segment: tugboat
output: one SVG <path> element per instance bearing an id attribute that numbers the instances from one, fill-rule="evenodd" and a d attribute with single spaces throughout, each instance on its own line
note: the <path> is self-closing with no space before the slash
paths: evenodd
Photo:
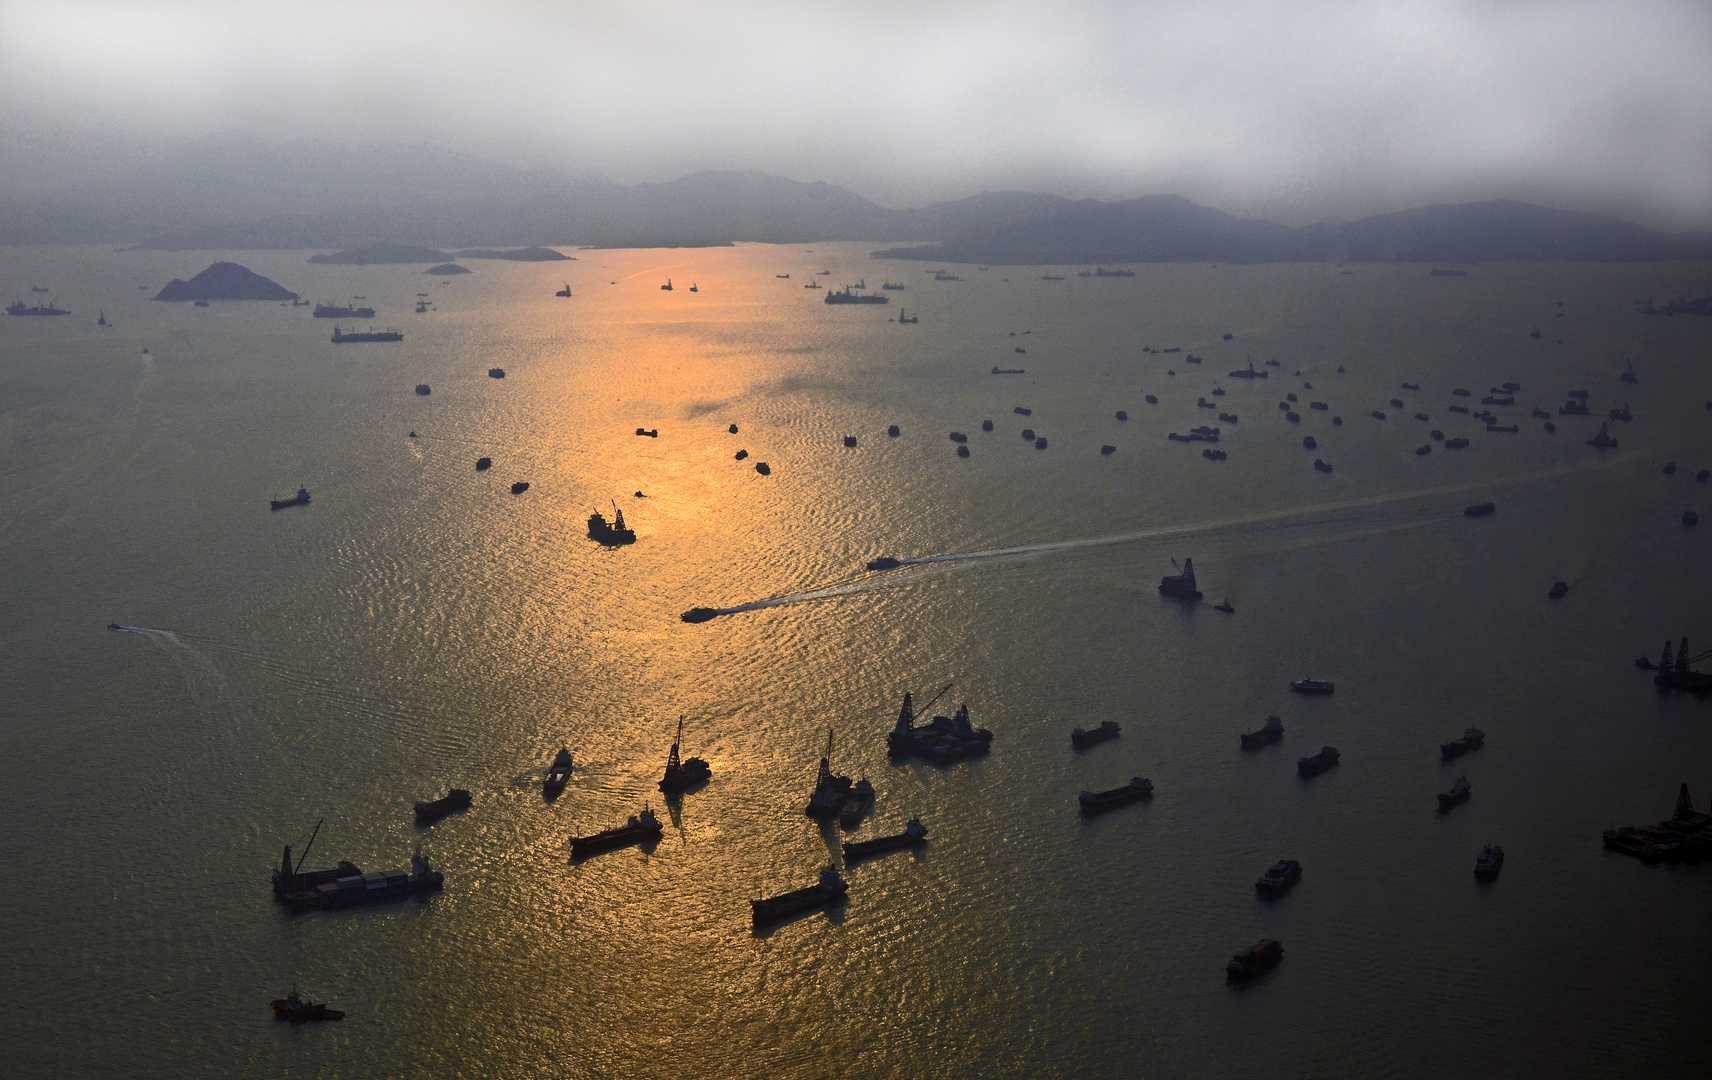
<path id="1" fill-rule="evenodd" d="M 1295 860 L 1281 860 L 1269 869 L 1255 883 L 1256 892 L 1274 898 L 1282 895 L 1301 879 L 1302 873 L 1299 862 Z"/>
<path id="2" fill-rule="evenodd" d="M 901 833 L 855 842 L 846 841 L 842 845 L 843 854 L 847 863 L 866 856 L 875 855 L 908 846 L 915 846 L 924 842 L 928 832 L 918 818 L 912 818 Z"/>
<path id="3" fill-rule="evenodd" d="M 1214 609 L 1228 614 L 1233 613 L 1235 609 L 1230 603 L 1227 596 L 1220 604 L 1214 605 Z"/>
<path id="4" fill-rule="evenodd" d="M 555 793 L 563 789 L 571 777 L 573 770 L 573 756 L 567 747 L 562 746 L 553 759 L 545 775 L 544 788 L 549 793 Z"/>
<path id="5" fill-rule="evenodd" d="M 513 495 L 518 495 L 527 491 L 530 486 L 529 482 L 519 481 L 512 484 L 510 490 Z"/>
<path id="6" fill-rule="evenodd" d="M 954 717 L 935 715 L 929 723 L 919 726 L 913 724 L 915 716 L 911 695 L 906 692 L 900 714 L 888 739 L 888 747 L 893 756 L 901 757 L 913 754 L 943 763 L 987 754 L 994 734 L 985 728 L 976 728 L 972 725 L 967 704 L 961 704 Z M 951 688 L 949 684 L 923 708 L 923 712 Z"/>
<path id="7" fill-rule="evenodd" d="M 1474 875 L 1477 879 L 1485 881 L 1493 880 L 1498 876 L 1504 861 L 1504 851 L 1499 845 L 1488 845 L 1484 846 L 1475 864 Z"/>
<path id="8" fill-rule="evenodd" d="M 1289 682 L 1290 689 L 1298 693 L 1311 694 L 1331 694 L 1335 692 L 1335 682 L 1315 679 L 1310 677 Z"/>
<path id="9" fill-rule="evenodd" d="M 843 898 L 848 891 L 848 885 L 834 868 L 828 867 L 821 870 L 818 884 L 767 899 L 751 900 L 753 924 L 757 927 L 795 913 L 824 905 Z"/>
<path id="10" fill-rule="evenodd" d="M 645 808 L 637 814 L 630 816 L 625 825 L 584 836 L 572 838 L 571 843 L 573 859 L 640 842 L 660 835 L 664 828 L 649 808 Z"/>
<path id="11" fill-rule="evenodd" d="M 840 814 L 851 793 L 853 782 L 850 777 L 835 774 L 831 771 L 830 759 L 833 743 L 833 731 L 829 726 L 826 750 L 820 760 L 815 788 L 804 812 L 813 817 L 827 818 Z"/>
<path id="12" fill-rule="evenodd" d="M 311 500 L 310 496 L 306 488 L 300 487 L 294 497 L 286 500 L 270 500 L 271 509 L 275 511 L 292 506 L 309 504 Z"/>
<path id="13" fill-rule="evenodd" d="M 1094 816 L 1130 803 L 1152 797 L 1153 785 L 1149 778 L 1133 777 L 1129 783 L 1121 787 L 1098 792 L 1083 790 L 1078 794 L 1080 811 L 1084 816 Z"/>
<path id="14" fill-rule="evenodd" d="M 506 378 L 506 374 L 505 369 L 499 367 L 489 368 L 487 375 L 491 378 L 496 379 L 502 379 Z"/>
<path id="15" fill-rule="evenodd" d="M 1437 797 L 1440 812 L 1448 811 L 1468 799 L 1471 793 L 1471 786 L 1466 777 L 1459 777 L 1448 791 L 1439 793 Z"/>
<path id="16" fill-rule="evenodd" d="M 1301 777 L 1310 777 L 1318 775 L 1337 765 L 1340 757 L 1339 751 L 1335 747 L 1325 746 L 1319 753 L 1311 757 L 1303 757 L 1298 760 L 1298 772 Z"/>
<path id="17" fill-rule="evenodd" d="M 346 1014 L 342 1011 L 331 1009 L 327 1004 L 305 1000 L 295 986 L 285 998 L 272 1000 L 271 1005 L 276 1019 L 282 1019 L 294 1021 L 333 1021 L 342 1020 Z"/>
<path id="18" fill-rule="evenodd" d="M 1103 721 L 1098 727 L 1091 730 L 1085 730 L 1079 727 L 1073 728 L 1070 736 L 1073 747 L 1080 748 L 1085 748 L 1116 737 L 1120 734 L 1121 728 L 1115 721 Z"/>
<path id="19" fill-rule="evenodd" d="M 703 606 L 699 606 L 682 613 L 680 617 L 681 621 L 694 624 L 708 621 L 718 615 L 717 609 Z"/>
<path id="20" fill-rule="evenodd" d="M 614 500 L 615 520 L 610 526 L 601 513 L 595 512 L 588 518 L 587 531 L 589 538 L 607 546 L 619 546 L 636 542 L 636 533 L 626 526 L 621 511 Z"/>
<path id="21" fill-rule="evenodd" d="M 417 801 L 414 805 L 414 812 L 419 822 L 435 820 L 448 814 L 466 809 L 472 804 L 472 794 L 464 789 L 452 788 L 446 796 L 434 801 Z"/>
<path id="22" fill-rule="evenodd" d="M 417 893 L 437 890 L 443 886 L 443 874 L 434 870 L 418 848 L 409 870 L 398 869 L 364 874 L 354 863 L 342 861 L 333 869 L 301 872 L 301 866 L 321 826 L 320 822 L 295 867 L 292 862 L 290 845 L 285 846 L 281 865 L 272 872 L 274 898 L 295 909 L 324 908 L 394 899 Z"/>
<path id="23" fill-rule="evenodd" d="M 1198 590 L 1191 559 L 1186 559 L 1179 569 L 1175 559 L 1171 559 L 1173 566 L 1180 574 L 1164 576 L 1157 589 L 1162 596 L 1188 603 L 1194 603 L 1202 600 L 1202 593 Z"/>
<path id="24" fill-rule="evenodd" d="M 866 568 L 871 571 L 878 571 L 891 569 L 895 568 L 901 564 L 901 560 L 890 557 L 881 557 L 869 561 L 866 565 Z"/>
<path id="25" fill-rule="evenodd" d="M 706 760 L 695 757 L 680 761 L 680 749 L 684 717 L 680 717 L 677 734 L 671 746 L 664 774 L 658 785 L 661 791 L 679 792 L 708 780 L 711 775 L 711 769 Z"/>
<path id="26" fill-rule="evenodd" d="M 1235 954 L 1227 965 L 1227 975 L 1232 980 L 1246 980 L 1252 978 L 1280 962 L 1282 955 L 1282 946 L 1277 940 L 1263 939 L 1254 945 Z"/>
<path id="27" fill-rule="evenodd" d="M 1454 759 L 1483 746 L 1484 738 L 1484 733 L 1481 729 L 1469 728 L 1461 739 L 1441 744 L 1441 759 L 1446 761 Z"/>
<path id="28" fill-rule="evenodd" d="M 1262 728 L 1254 732 L 1241 734 L 1240 739 L 1243 749 L 1254 749 L 1280 741 L 1284 732 L 1284 728 L 1280 717 L 1276 715 L 1269 715 Z"/>

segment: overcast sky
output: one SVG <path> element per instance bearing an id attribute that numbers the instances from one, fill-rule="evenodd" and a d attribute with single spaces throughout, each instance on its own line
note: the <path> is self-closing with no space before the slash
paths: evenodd
<path id="1" fill-rule="evenodd" d="M 175 137 L 239 128 L 274 141 L 306 135 L 347 142 L 431 141 L 527 167 L 545 165 L 627 181 L 668 179 L 703 168 L 751 169 L 840 184 L 891 206 L 1003 187 L 1112 198 L 1172 191 L 1221 208 L 1298 223 L 1443 201 L 1503 196 L 1619 213 L 1658 225 L 1712 228 L 1712 3 L 1496 3 L 1401 0 L 1364 4 L 1198 2 L 1189 3 L 807 0 L 787 2 L 350 2 L 0 0 L 0 116 L 25 128 L 132 129 Z"/>

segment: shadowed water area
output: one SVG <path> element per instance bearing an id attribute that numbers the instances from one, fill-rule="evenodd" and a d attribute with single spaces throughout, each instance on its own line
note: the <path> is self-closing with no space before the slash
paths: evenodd
<path id="1" fill-rule="evenodd" d="M 332 345 L 332 323 L 275 303 L 158 304 L 146 298 L 212 257 L 74 248 L 0 251 L 8 289 L 41 282 L 74 316 L 0 324 L 0 814 L 10 897 L 0 934 L 10 993 L 0 1052 L 16 1075 L 261 1076 L 1693 1076 L 1711 1063 L 1712 865 L 1648 866 L 1600 848 L 1602 829 L 1669 816 L 1679 782 L 1712 797 L 1712 702 L 1659 693 L 1632 661 L 1672 636 L 1712 643 L 1710 532 L 1678 523 L 1684 509 L 1712 510 L 1711 319 L 1636 315 L 1635 299 L 1706 293 L 1704 265 L 1494 265 L 1445 279 L 1420 266 L 1148 266 L 1132 277 L 1041 281 L 1042 268 L 958 268 L 955 282 L 844 246 L 581 252 L 564 264 L 482 263 L 447 284 L 412 267 L 308 266 L 301 252 L 224 255 L 312 299 L 366 298 L 402 343 Z M 308 866 L 405 867 L 418 844 L 447 878 L 442 893 L 375 907 L 293 914 L 272 899 L 267 872 L 324 817 Z M 885 740 L 905 689 L 929 696 L 944 683 L 995 736 L 990 756 L 949 766 L 888 761 Z M 844 840 L 895 832 L 914 814 L 931 830 L 926 846 L 850 866 L 846 903 L 754 932 L 747 901 L 811 884 Z M 878 801 L 859 828 L 817 824 L 802 813 L 830 727 L 835 771 L 872 780 Z M 667 824 L 659 841 L 570 862 L 569 837 L 616 825 L 646 804 Z M 655 789 L 679 714 L 713 781 L 669 802 Z M 349 1014 L 337 1025 L 276 1024 L 267 1006 L 294 984 Z M 1227 985 L 1225 961 L 1263 936 L 1283 942 L 1284 962 L 1251 985 Z M 1153 799 L 1083 820 L 1076 793 L 1151 777 Z M 827 306 L 821 290 L 861 279 L 905 283 L 886 306 Z M 1187 608 L 1157 595 L 1172 558 L 1192 557 L 1207 603 Z M 614 549 L 587 540 L 585 519 L 617 502 L 639 541 Z M 1277 902 L 1257 899 L 1252 882 L 1279 857 L 1301 860 L 1304 880 Z M 1460 413 L 1507 380 L 1522 384 L 1496 432 Z M 422 829 L 411 803 L 471 789 L 474 806 Z M 541 775 L 561 743 L 577 758 L 565 792 L 545 798 Z M 1165 435 L 1216 424 L 1225 462 Z M 1441 764 L 1438 743 L 1483 727 L 1485 749 Z M 1245 754 L 1237 742 L 1275 712 L 1283 742 Z M 1117 740 L 1074 752 L 1070 728 L 1121 723 Z M 1339 767 L 1304 781 L 1294 761 L 1330 743 Z M 1495 884 L 1471 877 L 1485 843 L 1509 855 Z M 1473 798 L 1442 815 L 1433 796 L 1464 774 Z M 1309 675 L 1337 682 L 1332 697 L 1292 696 L 1286 683 Z M 1614 451 L 1583 443 L 1625 401 Z M 1556 416 L 1570 388 L 1588 389 L 1592 416 Z M 693 626 L 678 617 L 693 606 L 739 610 Z M 876 556 L 924 561 L 870 574 Z M 310 505 L 268 510 L 303 485 Z M 1227 378 L 1251 359 L 1267 380 Z"/>

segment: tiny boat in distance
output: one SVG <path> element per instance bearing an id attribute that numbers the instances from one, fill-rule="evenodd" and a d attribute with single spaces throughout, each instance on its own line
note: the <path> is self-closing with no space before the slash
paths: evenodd
<path id="1" fill-rule="evenodd" d="M 511 484 L 511 493 L 515 495 L 521 494 L 527 491 L 530 486 L 529 482 L 519 481 Z"/>
<path id="2" fill-rule="evenodd" d="M 843 854 L 847 862 L 860 858 L 890 851 L 902 847 L 919 845 L 925 841 L 927 830 L 918 818 L 912 818 L 901 833 L 855 842 L 844 842 L 842 846 Z"/>
<path id="3" fill-rule="evenodd" d="M 879 571 L 892 569 L 901 565 L 901 560 L 891 557 L 881 557 L 869 561 L 866 565 L 866 569 L 873 571 Z"/>
<path id="4" fill-rule="evenodd" d="M 1227 965 L 1227 976 L 1233 980 L 1248 980 L 1280 962 L 1282 955 L 1282 946 L 1277 940 L 1263 939 L 1254 945 L 1234 955 Z"/>
<path id="5" fill-rule="evenodd" d="M 271 1005 L 276 1019 L 284 1019 L 294 1021 L 335 1021 L 342 1020 L 346 1014 L 342 1011 L 332 1009 L 324 1003 L 318 1003 L 304 999 L 295 986 L 286 998 L 272 1000 Z"/>
<path id="6" fill-rule="evenodd" d="M 1338 764 L 1340 759 L 1340 753 L 1335 747 L 1325 746 L 1319 753 L 1311 757 L 1303 757 L 1298 760 L 1298 771 L 1300 776 L 1309 777 L 1318 775 Z"/>
<path id="7" fill-rule="evenodd" d="M 493 466 L 491 457 L 482 457 L 477 460 L 475 467 L 476 471 L 485 471 Z"/>
<path id="8" fill-rule="evenodd" d="M 1226 613 L 1234 613 L 1234 608 L 1230 603 L 1227 596 L 1220 604 L 1214 605 L 1214 609 Z"/>
<path id="9" fill-rule="evenodd" d="M 1484 740 L 1484 733 L 1481 729 L 1469 728 L 1461 739 L 1441 744 L 1441 759 L 1446 761 L 1454 759 L 1483 746 Z"/>
<path id="10" fill-rule="evenodd" d="M 1548 592 L 1550 598 L 1557 599 L 1562 597 L 1568 592 L 1568 586 L 1567 582 L 1561 581 L 1557 581 Z"/>
<path id="11" fill-rule="evenodd" d="M 555 292 L 555 297 L 567 298 L 572 296 L 572 292 L 567 281 L 564 285 L 562 289 Z"/>
<path id="12" fill-rule="evenodd" d="M 718 610 L 708 607 L 695 607 L 681 614 L 680 619 L 686 623 L 702 623 L 710 620 L 718 614 Z"/>
<path id="13" fill-rule="evenodd" d="M 1325 680 L 1315 679 L 1310 677 L 1289 682 L 1290 689 L 1299 693 L 1310 694 L 1332 694 L 1335 690 L 1335 683 Z"/>
<path id="14" fill-rule="evenodd" d="M 1437 797 L 1440 811 L 1447 811 L 1470 798 L 1471 786 L 1466 777 L 1459 777 L 1448 791 L 1439 793 Z"/>
<path id="15" fill-rule="evenodd" d="M 1485 516 L 1495 513 L 1495 504 L 1490 502 L 1484 502 L 1467 506 L 1464 511 L 1465 516 L 1472 517 Z"/>
<path id="16" fill-rule="evenodd" d="M 306 488 L 300 487 L 296 495 L 288 500 L 270 500 L 271 510 L 278 510 L 292 506 L 309 504 L 311 500 L 310 496 Z"/>
<path id="17" fill-rule="evenodd" d="M 1198 589 L 1191 559 L 1186 559 L 1181 567 L 1177 566 L 1176 559 L 1171 559 L 1173 566 L 1180 571 L 1177 575 L 1168 575 L 1162 578 L 1157 590 L 1162 596 L 1188 603 L 1194 603 L 1200 601 L 1203 595 Z"/>

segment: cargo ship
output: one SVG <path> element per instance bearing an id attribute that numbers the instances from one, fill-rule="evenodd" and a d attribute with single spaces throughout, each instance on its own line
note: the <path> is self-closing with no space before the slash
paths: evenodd
<path id="1" fill-rule="evenodd" d="M 1227 965 L 1227 976 L 1234 980 L 1244 980 L 1252 978 L 1281 961 L 1282 949 L 1280 942 L 1270 939 L 1263 939 L 1254 945 L 1235 954 Z"/>
<path id="2" fill-rule="evenodd" d="M 840 814 L 849 797 L 854 783 L 852 778 L 833 773 L 830 766 L 830 757 L 833 745 L 833 730 L 829 727 L 826 749 L 819 763 L 815 787 L 804 812 L 811 816 L 827 818 Z"/>
<path id="3" fill-rule="evenodd" d="M 383 331 L 372 330 L 360 332 L 345 332 L 337 325 L 330 340 L 334 343 L 397 342 L 402 340 L 402 332 L 389 328 Z"/>
<path id="4" fill-rule="evenodd" d="M 1339 764 L 1340 754 L 1336 747 L 1324 746 L 1319 753 L 1311 757 L 1303 757 L 1298 760 L 1298 774 L 1303 777 L 1309 777 L 1316 776 Z"/>
<path id="5" fill-rule="evenodd" d="M 1132 278 L 1137 275 L 1134 271 L 1123 269 L 1109 269 L 1102 267 L 1096 267 L 1093 277 L 1111 277 Z"/>
<path id="6" fill-rule="evenodd" d="M 620 546 L 636 542 L 636 533 L 626 526 L 621 511 L 614 501 L 615 518 L 613 523 L 609 525 L 604 516 L 598 512 L 591 514 L 587 523 L 587 531 L 589 538 L 607 546 Z"/>
<path id="7" fill-rule="evenodd" d="M 1280 741 L 1284 732 L 1284 728 L 1280 717 L 1276 715 L 1269 715 L 1262 728 L 1254 732 L 1240 734 L 1241 745 L 1245 749 L 1254 749 Z"/>
<path id="8" fill-rule="evenodd" d="M 1459 777 L 1448 791 L 1438 793 L 1437 798 L 1440 811 L 1446 811 L 1469 799 L 1471 792 L 1471 786 L 1466 777 Z"/>
<path id="9" fill-rule="evenodd" d="M 1249 379 L 1264 379 L 1269 378 L 1269 373 L 1262 370 L 1256 370 L 1250 358 L 1245 369 L 1230 371 L 1227 377 Z"/>
<path id="10" fill-rule="evenodd" d="M 828 867 L 821 870 L 818 884 L 770 898 L 751 901 L 753 923 L 757 927 L 795 913 L 824 905 L 842 899 L 848 891 L 848 885 L 834 868 Z"/>
<path id="11" fill-rule="evenodd" d="M 1255 888 L 1257 892 L 1270 897 L 1281 896 L 1301 879 L 1302 873 L 1299 862 L 1295 860 L 1280 860 L 1256 881 Z"/>
<path id="12" fill-rule="evenodd" d="M 418 848 L 409 868 L 366 873 L 350 861 L 341 861 L 335 868 L 302 872 L 301 867 L 323 823 L 319 822 L 295 867 L 292 861 L 290 844 L 285 846 L 281 865 L 272 872 L 272 885 L 275 898 L 294 909 L 327 908 L 388 900 L 439 889 L 443 884 L 443 874 L 434 870 Z"/>
<path id="13" fill-rule="evenodd" d="M 1171 560 L 1174 567 L 1180 570 L 1179 574 L 1162 577 L 1157 591 L 1163 596 L 1188 603 L 1200 602 L 1203 595 L 1198 589 L 1191 559 L 1186 558 L 1179 569 L 1175 558 Z"/>
<path id="14" fill-rule="evenodd" d="M 711 775 L 711 768 L 705 760 L 695 757 L 680 760 L 680 751 L 683 723 L 684 718 L 680 717 L 676 736 L 671 746 L 664 774 L 658 785 L 661 791 L 679 792 L 708 780 Z"/>
<path id="15" fill-rule="evenodd" d="M 994 734 L 988 730 L 972 726 L 967 703 L 961 704 L 954 717 L 935 715 L 929 723 L 918 726 L 914 724 L 915 715 L 911 694 L 906 692 L 898 719 L 888 737 L 888 747 L 891 754 L 897 757 L 916 755 L 938 762 L 947 762 L 987 754 Z M 923 708 L 923 712 L 951 688 L 949 684 Z"/>
<path id="16" fill-rule="evenodd" d="M 446 796 L 433 801 L 417 801 L 414 805 L 414 813 L 419 821 L 430 821 L 454 812 L 466 809 L 472 804 L 472 795 L 468 790 L 452 788 Z"/>
<path id="17" fill-rule="evenodd" d="M 327 1004 L 305 1000 L 295 986 L 284 999 L 275 999 L 271 1003 L 275 1018 L 296 1021 L 341 1021 L 345 1015 L 343 1011 L 331 1009 Z"/>
<path id="18" fill-rule="evenodd" d="M 1451 760 L 1481 747 L 1484 741 L 1484 732 L 1480 729 L 1470 728 L 1465 730 L 1464 736 L 1460 739 L 1441 744 L 1441 750 L 1442 760 Z"/>
<path id="19" fill-rule="evenodd" d="M 38 301 L 34 306 L 26 305 L 20 298 L 6 308 L 7 314 L 13 316 L 55 316 L 72 314 L 69 310 L 57 308 L 57 302 L 51 300 L 45 305 Z"/>
<path id="20" fill-rule="evenodd" d="M 312 315 L 316 318 L 341 319 L 367 319 L 375 317 L 375 309 L 368 307 L 358 307 L 354 305 L 335 305 L 324 303 L 316 303 Z"/>
<path id="21" fill-rule="evenodd" d="M 1120 725 L 1113 721 L 1108 720 L 1101 723 L 1098 727 L 1088 730 L 1079 727 L 1073 728 L 1070 736 L 1073 747 L 1082 748 L 1092 746 L 1104 741 L 1118 737 L 1121 731 Z"/>
<path id="22" fill-rule="evenodd" d="M 637 843 L 659 836 L 663 831 L 663 827 L 651 810 L 645 808 L 637 814 L 630 816 L 624 825 L 571 839 L 572 858 L 575 859 L 623 846 Z"/>
<path id="23" fill-rule="evenodd" d="M 1152 797 L 1153 785 L 1149 778 L 1133 777 L 1129 783 L 1120 787 L 1097 792 L 1083 790 L 1078 795 L 1080 812 L 1086 816 L 1094 816 L 1127 804 Z"/>
<path id="24" fill-rule="evenodd" d="M 846 841 L 841 845 L 846 863 L 860 858 L 880 854 L 908 846 L 915 846 L 924 842 L 928 832 L 918 818 L 912 818 L 901 833 L 855 842 Z"/>
<path id="25" fill-rule="evenodd" d="M 1497 845 L 1485 845 L 1477 859 L 1473 875 L 1480 880 L 1492 880 L 1497 877 L 1502 867 L 1504 859 L 1503 849 Z"/>
<path id="26" fill-rule="evenodd" d="M 890 298 L 881 294 L 865 293 L 855 291 L 855 287 L 846 285 L 842 290 L 828 292 L 823 301 L 827 305 L 846 304 L 888 304 Z"/>
<path id="27" fill-rule="evenodd" d="M 311 498 L 306 488 L 300 487 L 294 497 L 286 500 L 270 500 L 271 509 L 275 511 L 292 506 L 309 504 Z"/>

